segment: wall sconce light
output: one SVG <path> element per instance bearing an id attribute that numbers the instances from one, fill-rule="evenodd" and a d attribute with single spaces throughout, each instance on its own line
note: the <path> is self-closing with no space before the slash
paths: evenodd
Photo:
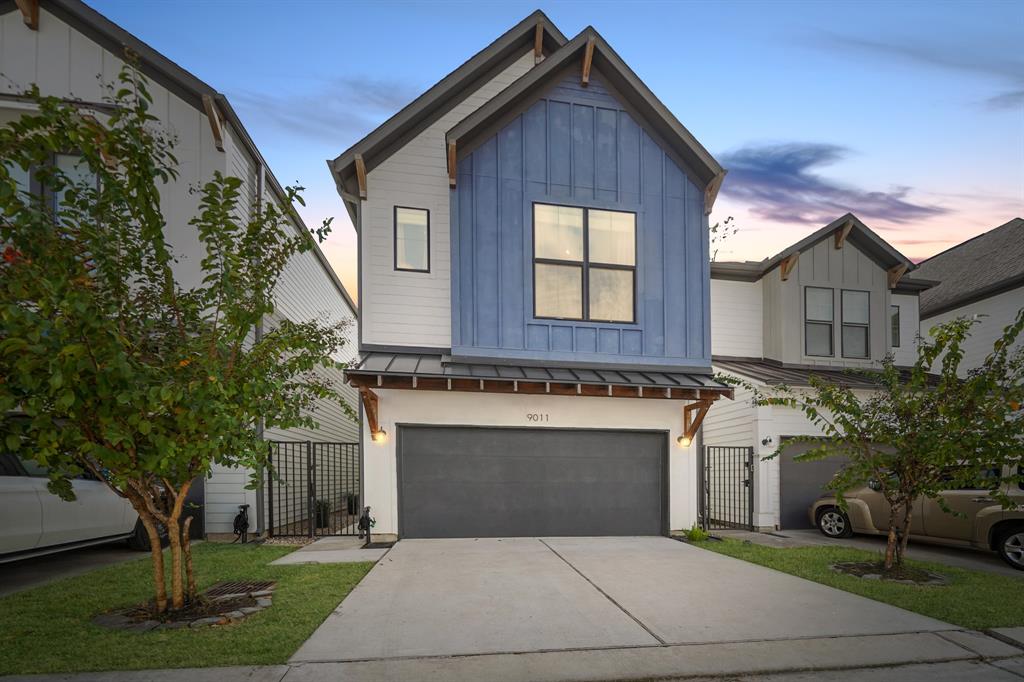
<path id="1" fill-rule="evenodd" d="M 770 436 L 766 436 L 768 437 L 763 438 L 761 442 L 762 446 L 768 446 L 772 444 L 773 440 L 774 439 Z"/>
<path id="2" fill-rule="evenodd" d="M 384 429 L 380 429 L 371 433 L 371 438 L 373 442 L 378 443 L 382 443 L 386 442 L 387 438 L 387 433 Z"/>
<path id="3" fill-rule="evenodd" d="M 677 438 L 677 444 L 681 447 L 688 447 L 692 444 L 692 439 L 686 435 L 682 435 Z"/>

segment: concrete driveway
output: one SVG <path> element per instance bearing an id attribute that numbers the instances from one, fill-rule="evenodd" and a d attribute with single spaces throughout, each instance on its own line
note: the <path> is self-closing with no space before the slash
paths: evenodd
<path id="1" fill-rule="evenodd" d="M 812 582 L 664 538 L 521 538 L 501 539 L 405 540 L 397 543 L 293 657 L 292 662 L 343 661 L 574 650 L 647 647 L 921 633 L 954 630 L 954 626 Z"/>

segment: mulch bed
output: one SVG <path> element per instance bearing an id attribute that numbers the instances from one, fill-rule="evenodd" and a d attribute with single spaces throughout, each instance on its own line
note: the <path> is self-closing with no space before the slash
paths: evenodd
<path id="1" fill-rule="evenodd" d="M 842 562 L 834 564 L 830 567 L 837 572 L 869 580 L 879 580 L 904 584 L 936 586 L 946 585 L 950 582 L 945 576 L 922 569 L 903 566 L 894 568 L 887 572 L 884 566 L 884 562 L 876 561 L 865 561 L 863 562 Z"/>
<path id="2" fill-rule="evenodd" d="M 93 618 L 93 623 L 105 628 L 143 632 L 154 630 L 209 627 L 236 623 L 271 606 L 275 582 L 232 582 L 213 585 L 194 601 L 178 611 L 170 611 L 155 617 L 153 602 L 101 614 Z"/>

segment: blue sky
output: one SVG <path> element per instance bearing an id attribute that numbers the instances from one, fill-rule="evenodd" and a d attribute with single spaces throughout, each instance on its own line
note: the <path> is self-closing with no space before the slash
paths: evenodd
<path id="1" fill-rule="evenodd" d="M 280 181 L 307 187 L 304 217 L 311 226 L 334 215 L 336 228 L 325 249 L 348 288 L 355 293 L 355 236 L 324 164 L 539 6 L 569 38 L 589 24 L 594 26 L 670 109 L 730 171 L 711 220 L 733 215 L 740 230 L 723 245 L 718 259 L 762 259 L 850 209 L 911 258 L 920 259 L 1024 213 L 1024 54 L 1018 49 L 1024 30 L 1024 2 L 555 2 L 363 3 L 349 2 L 90 0 L 91 5 L 229 96 Z"/>

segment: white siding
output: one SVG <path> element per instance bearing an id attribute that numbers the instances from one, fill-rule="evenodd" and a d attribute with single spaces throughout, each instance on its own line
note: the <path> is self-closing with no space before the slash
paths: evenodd
<path id="1" fill-rule="evenodd" d="M 717 356 L 750 357 L 763 358 L 763 304 L 762 281 L 746 282 L 712 279 L 710 291 L 712 355 Z"/>
<path id="2" fill-rule="evenodd" d="M 930 329 L 936 325 L 948 322 L 959 317 L 983 316 L 980 322 L 973 327 L 971 335 L 965 343 L 965 353 L 960 366 L 960 374 L 965 374 L 970 369 L 980 366 L 986 356 L 992 352 L 994 342 L 1002 335 L 1003 329 L 1015 319 L 1018 312 L 1024 305 L 1024 286 L 924 319 L 921 323 L 921 334 L 927 338 Z M 1024 339 L 1018 339 L 1018 345 L 1024 343 Z"/>
<path id="3" fill-rule="evenodd" d="M 448 348 L 451 344 L 450 275 L 450 244 L 449 235 L 450 193 L 447 174 L 445 136 L 447 131 L 534 66 L 532 50 L 448 112 L 369 173 L 367 179 L 367 199 L 361 203 L 361 246 L 362 338 L 364 343 Z M 399 272 L 394 270 L 393 213 L 395 205 L 427 209 L 430 213 L 430 273 Z"/>
<path id="4" fill-rule="evenodd" d="M 919 317 L 919 297 L 915 295 L 893 294 L 891 298 L 891 305 L 899 306 L 900 320 L 900 346 L 896 348 L 891 348 L 891 330 L 888 337 L 895 363 L 900 366 L 909 366 L 915 364 L 917 357 L 917 338 L 920 326 Z"/>
<path id="5" fill-rule="evenodd" d="M 756 407 L 752 403 L 753 391 L 742 387 L 736 387 L 734 400 L 722 399 L 716 401 L 706 416 L 702 424 L 703 444 L 715 446 L 754 446 L 754 423 Z M 716 373 L 721 372 L 719 368 L 713 368 Z"/>
<path id="6" fill-rule="evenodd" d="M 167 223 L 166 238 L 179 258 L 174 273 L 183 286 L 193 286 L 201 280 L 200 262 L 204 254 L 194 229 L 187 223 L 196 213 L 199 198 L 188 190 L 211 179 L 215 170 L 244 179 L 239 217 L 247 218 L 255 200 L 257 163 L 229 128 L 224 130 L 225 152 L 217 151 L 211 129 L 205 114 L 152 80 L 148 87 L 154 101 L 150 110 L 176 138 L 175 155 L 178 160 L 179 180 L 161 187 L 161 207 Z M 37 82 L 43 94 L 100 102 L 104 92 L 100 84 L 114 82 L 122 65 L 122 60 L 42 8 L 38 32 L 27 29 L 18 10 L 0 15 L 0 72 L 7 77 L 0 80 L 0 92 L 19 93 Z M 295 320 L 354 320 L 349 329 L 349 344 L 335 359 L 348 362 L 355 354 L 357 333 L 354 311 L 350 310 L 318 258 L 310 251 L 289 263 L 278 285 L 277 314 Z M 215 466 L 206 484 L 208 532 L 229 532 L 239 504 L 250 503 L 253 531 L 256 523 L 256 492 L 243 490 L 249 479 L 249 471 Z M 296 440 L 305 439 L 355 442 L 358 438 L 358 424 L 346 415 L 335 401 L 325 401 L 315 412 L 320 429 L 267 433 L 268 437 Z M 341 371 L 331 370 L 330 377 L 338 387 L 339 396 L 356 407 L 355 391 L 344 383 Z M 24 108 L 0 105 L 0 122 L 24 114 Z"/>

